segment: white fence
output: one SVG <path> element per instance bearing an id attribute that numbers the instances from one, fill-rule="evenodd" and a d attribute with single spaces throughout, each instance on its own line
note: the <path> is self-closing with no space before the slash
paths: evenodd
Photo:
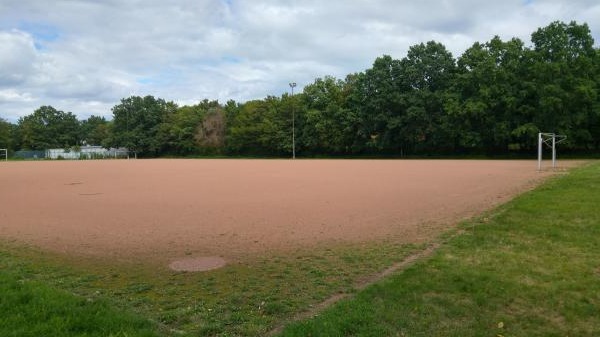
<path id="1" fill-rule="evenodd" d="M 46 158 L 51 159 L 93 159 L 116 158 L 129 158 L 129 151 L 125 148 L 113 148 L 107 149 L 100 146 L 83 146 L 76 149 L 50 149 L 46 150 Z"/>

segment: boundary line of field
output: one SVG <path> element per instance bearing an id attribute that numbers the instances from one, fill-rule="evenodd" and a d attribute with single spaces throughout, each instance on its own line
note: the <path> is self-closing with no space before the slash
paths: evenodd
<path id="1" fill-rule="evenodd" d="M 284 321 L 278 324 L 265 335 L 267 336 L 273 336 L 282 332 L 285 327 L 292 323 L 308 319 L 316 316 L 323 311 L 342 300 L 351 298 L 360 291 L 365 289 L 369 286 L 374 284 L 394 273 L 402 270 L 410 266 L 416 262 L 432 255 L 442 244 L 438 242 L 432 242 L 424 249 L 416 252 L 406 257 L 402 260 L 393 264 L 384 270 L 359 281 L 353 287 L 354 293 L 343 292 L 335 294 L 315 305 L 311 306 L 308 310 L 297 314 L 289 320 Z M 458 230 L 453 236 L 463 232 Z"/>

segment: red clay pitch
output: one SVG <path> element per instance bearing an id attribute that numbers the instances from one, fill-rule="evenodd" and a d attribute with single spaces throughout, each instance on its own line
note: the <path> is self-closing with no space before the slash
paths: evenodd
<path id="1" fill-rule="evenodd" d="M 400 242 L 417 242 L 428 238 L 460 220 L 490 208 L 535 185 L 551 173 L 537 173 L 535 161 L 405 160 L 159 160 L 52 161 L 0 163 L 0 237 L 75 256 L 88 256 L 127 260 L 150 259 L 164 263 L 180 257 L 213 256 L 235 259 L 250 255 L 318 245 L 391 239 Z"/>

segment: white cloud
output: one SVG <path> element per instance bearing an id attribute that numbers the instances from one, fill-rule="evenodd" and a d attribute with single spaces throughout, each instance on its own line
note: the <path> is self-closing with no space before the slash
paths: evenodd
<path id="1" fill-rule="evenodd" d="M 0 103 L 14 103 L 29 102 L 33 100 L 30 93 L 24 92 L 19 92 L 14 89 L 3 89 L 5 90 L 0 90 Z"/>
<path id="2" fill-rule="evenodd" d="M 5 32 L 0 31 L 0 87 L 17 86 L 23 83 L 30 77 L 34 70 L 34 66 L 36 62 L 37 55 L 32 37 L 26 33 L 15 30 Z"/>
<path id="3" fill-rule="evenodd" d="M 143 95 L 149 94 L 189 105 L 204 98 L 242 101 L 280 94 L 289 90 L 288 83 L 293 80 L 299 84 L 298 90 L 318 77 L 329 75 L 339 77 L 368 68 L 376 57 L 386 54 L 402 59 L 411 45 L 432 40 L 442 42 L 456 57 L 476 41 L 485 42 L 497 34 L 504 39 L 519 37 L 527 43 L 534 30 L 556 20 L 587 22 L 597 39 L 600 32 L 600 4 L 595 0 L 507 0 L 503 1 L 445 0 L 406 1 L 402 0 L 303 0 L 291 1 L 269 0 L 183 0 L 168 2 L 157 0 L 77 0 L 3 0 L 0 5 L 0 117 L 14 121 L 43 105 L 52 105 L 58 109 L 72 112 L 83 118 L 92 114 L 111 116 L 111 107 L 130 94 Z"/>

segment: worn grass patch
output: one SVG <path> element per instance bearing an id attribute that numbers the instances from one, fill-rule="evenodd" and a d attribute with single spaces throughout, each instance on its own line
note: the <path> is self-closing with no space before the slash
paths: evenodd
<path id="1" fill-rule="evenodd" d="M 526 193 L 491 213 L 461 226 L 464 233 L 449 239 L 433 256 L 377 284 L 310 320 L 289 325 L 280 336 L 593 336 L 600 331 L 600 215 L 598 208 L 600 197 L 600 165 L 595 163 L 553 179 L 534 191 Z"/>
<path id="2" fill-rule="evenodd" d="M 354 285 L 362 279 L 382 270 L 422 247 L 389 242 L 373 244 L 349 245 L 317 248 L 310 251 L 302 250 L 230 264 L 223 268 L 200 273 L 175 272 L 165 268 L 157 270 L 151 266 L 139 265 L 114 265 L 105 261 L 79 260 L 6 243 L 0 246 L 2 269 L 11 270 L 14 279 L 50 289 L 49 291 L 70 293 L 78 304 L 86 310 L 95 303 L 102 303 L 102 307 L 130 312 L 148 319 L 158 335 L 177 336 L 263 336 L 275 325 L 337 293 L 355 292 Z M 52 324 L 43 317 L 33 315 L 35 304 L 30 311 L 22 314 L 23 322 L 39 320 L 38 335 L 53 335 Z M 96 334 L 105 336 L 104 323 L 98 321 Z M 61 336 L 78 336 L 83 334 L 65 332 Z M 140 327 L 132 323 L 131 328 L 135 330 Z M 9 294 L 14 290 L 5 289 Z M 99 315 L 109 315 L 99 311 Z M 131 337 L 137 334 L 124 334 Z"/>

